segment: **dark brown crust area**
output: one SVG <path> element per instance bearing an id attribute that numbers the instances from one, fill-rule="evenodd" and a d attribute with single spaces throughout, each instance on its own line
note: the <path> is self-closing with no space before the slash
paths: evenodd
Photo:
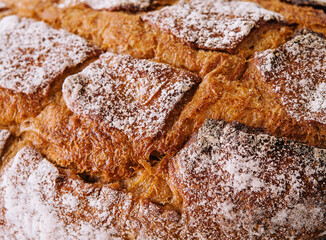
<path id="1" fill-rule="evenodd" d="M 326 3 L 325 2 L 321 0 L 322 1 L 316 0 L 284 0 L 284 2 L 286 2 L 297 5 L 304 6 L 310 6 L 324 8 L 326 7 Z"/>
<path id="2" fill-rule="evenodd" d="M 198 133 L 194 134 L 187 144 L 173 159 L 169 165 L 170 182 L 179 192 L 183 200 L 183 214 L 188 230 L 182 233 L 187 237 L 194 236 L 204 236 L 210 239 L 283 239 L 292 237 L 296 239 L 313 239 L 326 229 L 324 228 L 326 202 L 323 195 L 326 189 L 325 180 L 325 150 L 315 148 L 284 139 L 272 137 L 261 132 L 238 123 L 227 124 L 221 121 L 207 120 Z"/>

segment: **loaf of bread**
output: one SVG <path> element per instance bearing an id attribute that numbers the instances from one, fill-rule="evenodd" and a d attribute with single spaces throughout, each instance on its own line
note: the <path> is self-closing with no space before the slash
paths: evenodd
<path id="1" fill-rule="evenodd" d="M 324 0 L 297 1 L 283 0 L 111 0 L 1 0 L 0 7 L 0 239 L 164 239 L 274 239 L 323 239 L 326 235 L 326 18 Z"/>

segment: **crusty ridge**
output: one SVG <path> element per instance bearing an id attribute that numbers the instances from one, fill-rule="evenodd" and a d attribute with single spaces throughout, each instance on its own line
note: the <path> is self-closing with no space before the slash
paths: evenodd
<path id="1" fill-rule="evenodd" d="M 2 153 L 4 149 L 6 142 L 10 135 L 10 131 L 6 129 L 0 129 L 0 158 L 2 155 Z"/>
<path id="2" fill-rule="evenodd" d="M 270 134 L 278 136 L 284 136 L 324 148 L 326 143 L 325 136 L 325 126 L 323 122 L 325 118 L 325 73 L 322 63 L 325 57 L 324 36 L 304 30 L 298 32 L 288 41 L 275 49 L 269 49 L 261 52 L 257 52 L 246 66 L 235 58 L 226 61 L 218 68 L 206 75 L 191 101 L 184 110 L 168 136 L 168 143 L 178 144 L 178 140 L 190 136 L 192 129 L 197 129 L 207 118 L 224 119 L 228 121 L 239 121 L 249 126 L 264 128 Z"/>
<path id="3" fill-rule="evenodd" d="M 320 8 L 326 7 L 326 5 L 325 1 L 321 0 L 285 0 L 283 1 L 298 5 L 307 6 L 321 7 Z"/>
<path id="4" fill-rule="evenodd" d="M 178 106 L 179 110 L 184 110 L 180 118 L 176 116 L 177 122 L 168 135 L 168 140 L 159 146 L 154 141 L 146 154 L 148 162 L 141 167 L 133 163 L 143 160 L 138 158 L 136 148 L 144 142 L 140 141 L 131 145 L 124 134 L 119 133 L 116 129 L 104 130 L 106 126 L 99 121 L 73 113 L 67 107 L 61 93 L 61 85 L 49 95 L 55 95 L 55 100 L 46 103 L 39 116 L 30 118 L 21 125 L 10 123 L 10 127 L 18 136 L 17 141 L 22 139 L 29 141 L 51 161 L 62 160 L 59 165 L 67 167 L 74 171 L 78 169 L 83 172 L 76 175 L 93 186 L 102 186 L 103 182 L 119 180 L 108 186 L 111 190 L 117 189 L 128 192 L 133 194 L 133 198 L 147 198 L 154 202 L 161 203 L 163 209 L 177 211 L 182 213 L 187 202 L 180 191 L 171 184 L 167 170 L 167 163 L 171 163 L 171 156 L 180 151 L 186 141 L 202 124 L 206 119 L 211 117 L 228 121 L 237 120 L 261 127 L 266 122 L 273 124 L 274 118 L 270 118 L 266 106 L 277 105 L 276 113 L 282 110 L 280 106 L 275 104 L 256 86 L 254 81 L 247 81 L 246 78 L 252 69 L 248 68 L 247 60 L 253 62 L 251 57 L 256 51 L 278 48 L 292 35 L 294 26 L 284 23 L 270 22 L 259 28 L 254 28 L 233 54 L 197 49 L 184 43 L 174 36 L 152 27 L 140 19 L 141 13 L 134 14 L 118 12 L 96 11 L 82 5 L 58 9 L 52 1 L 28 1 L 27 5 L 14 8 L 20 14 L 42 19 L 59 28 L 65 28 L 101 45 L 104 49 L 119 53 L 130 53 L 133 57 L 150 58 L 154 62 L 164 62 L 178 68 L 185 68 L 201 76 L 203 80 L 193 98 L 191 93 L 186 100 L 187 106 Z M 126 167 L 131 170 L 126 174 L 119 172 L 125 162 L 114 138 L 121 139 L 123 149 L 130 154 L 131 164 Z M 112 151 L 119 165 L 112 165 L 113 158 L 107 158 L 106 151 Z M 181 233 L 190 238 L 189 232 L 196 231 L 193 224 Z M 105 174 L 102 169 L 113 167 L 114 177 Z M 322 140 L 318 139 L 313 142 L 301 137 L 300 141 L 306 141 L 312 144 L 324 144 Z M 79 168 L 73 163 L 81 157 L 85 164 Z M 321 16 L 314 24 L 314 30 L 319 23 L 319 28 L 323 29 Z M 284 4 L 280 4 L 287 9 L 301 9 Z M 211 233 L 207 233 L 204 225 L 203 232 L 212 235 L 216 230 L 208 228 Z M 96 166 L 97 160 L 101 157 L 106 160 Z M 273 7 L 278 6 L 275 1 L 271 1 Z M 282 131 L 275 134 L 282 135 L 286 134 Z M 313 10 L 307 12 L 322 14 Z M 185 215 L 184 219 L 190 219 L 189 215 Z M 315 135 L 320 134 L 317 127 Z M 302 239 L 312 237 L 303 235 Z M 71 145 L 71 149 L 62 146 Z M 318 218 L 318 214 L 314 214 L 313 218 Z M 307 22 L 300 22 L 299 27 Z M 136 234 L 129 238 L 137 238 Z M 154 221 L 153 226 L 158 223 Z M 219 233 L 215 232 L 217 238 Z M 266 6 L 270 3 L 265 2 Z"/>

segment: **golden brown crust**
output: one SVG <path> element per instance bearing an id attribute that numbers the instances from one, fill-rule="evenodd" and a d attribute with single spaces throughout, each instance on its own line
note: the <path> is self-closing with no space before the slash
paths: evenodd
<path id="1" fill-rule="evenodd" d="M 0 94 L 0 108 L 3 112 L 0 117 L 1 124 L 11 124 L 12 122 L 16 122 L 20 123 L 25 119 L 29 117 L 35 117 L 39 113 L 43 106 L 39 104 L 37 97 L 34 97 L 34 99 L 23 94 L 14 94 L 11 90 L 1 89 Z M 6 111 L 3 110 L 6 109 Z"/>
<path id="2" fill-rule="evenodd" d="M 223 119 L 227 121 L 238 121 L 253 127 L 263 128 L 272 135 L 280 136 L 284 136 L 314 145 L 321 147 L 325 147 L 325 127 L 323 122 L 325 117 L 323 106 L 322 94 L 323 90 L 317 90 L 324 85 L 324 78 L 317 77 L 313 78 L 314 84 L 311 81 L 310 92 L 303 92 L 304 88 L 296 90 L 298 95 L 294 96 L 292 93 L 293 101 L 303 101 L 300 94 L 306 95 L 304 103 L 308 104 L 306 111 L 312 108 L 311 104 L 316 104 L 315 108 L 321 108 L 320 110 L 315 109 L 313 114 L 317 114 L 319 121 L 313 120 L 295 118 L 289 114 L 281 103 L 279 98 L 275 98 L 268 84 L 275 83 L 273 79 L 268 77 L 264 78 L 255 67 L 256 61 L 254 60 L 250 61 L 248 69 L 244 72 L 246 66 L 243 60 L 235 58 L 228 58 L 220 67 L 213 71 L 204 78 L 192 100 L 185 108 L 180 117 L 168 135 L 167 146 L 182 144 L 207 118 L 219 119 Z M 291 71 L 305 72 L 301 68 L 304 68 L 291 63 L 286 63 L 276 56 L 279 61 L 275 62 L 275 66 L 282 66 L 282 64 L 290 64 Z M 308 58 L 306 63 L 301 63 L 309 74 L 315 70 L 309 70 Z M 323 50 L 316 51 L 316 58 L 322 58 L 325 56 Z M 297 76 L 293 81 L 300 81 L 303 77 Z M 286 46 L 291 46 L 296 40 L 295 38 L 292 42 L 288 42 Z M 310 63 L 314 64 L 320 60 L 311 61 Z M 277 80 L 280 74 L 275 74 Z M 321 99 L 316 95 L 321 94 Z M 287 92 L 285 96 L 291 96 Z M 309 46 L 306 46 L 309 53 Z M 308 116 L 310 113 L 303 113 Z M 273 50 L 267 50 L 266 53 Z"/>
<path id="3" fill-rule="evenodd" d="M 50 0 L 44 1 L 35 0 L 26 4 L 22 0 L 20 5 L 10 3 L 22 16 L 33 16 L 41 19 L 56 27 L 60 27 L 84 37 L 105 49 L 118 53 L 130 54 L 135 57 L 144 58 L 154 58 L 160 62 L 165 62 L 177 67 L 185 68 L 191 71 L 199 73 L 201 77 L 205 75 L 216 67 L 218 67 L 219 59 L 225 57 L 226 54 L 214 51 L 206 51 L 199 49 L 195 49 L 184 43 L 176 37 L 146 23 L 141 20 L 144 14 L 137 15 L 120 12 L 96 11 L 87 8 L 79 7 L 69 7 L 61 9 L 55 6 Z M 291 27 L 286 23 L 280 20 L 271 20 L 267 22 L 263 20 L 254 24 L 250 33 L 247 37 L 238 41 L 236 45 L 237 49 L 233 51 L 247 59 L 253 52 L 275 47 L 283 40 L 276 34 L 281 31 L 281 37 L 291 32 Z M 265 17 L 264 13 L 260 13 L 262 18 Z M 258 14 L 255 8 L 254 14 Z M 249 43 L 256 41 L 254 45 Z"/>
<path id="4" fill-rule="evenodd" d="M 326 3 L 322 0 L 283 0 L 286 2 L 297 5 L 304 6 L 310 6 L 322 8 L 326 7 Z"/>
<path id="5" fill-rule="evenodd" d="M 36 131 L 47 143 L 43 145 L 43 151 L 51 160 L 64 167 L 71 167 L 75 168 L 80 172 L 85 172 L 96 178 L 102 177 L 106 180 L 116 180 L 122 178 L 130 177 L 138 165 L 136 161 L 135 153 L 132 147 L 131 143 L 125 135 L 119 131 L 114 129 L 104 129 L 98 123 L 86 118 L 81 118 L 67 109 L 65 106 L 49 105 L 35 120 L 32 127 L 33 131 Z"/>
<path id="6" fill-rule="evenodd" d="M 325 147 L 324 70 L 319 71 L 316 78 L 313 68 L 319 66 L 316 62 L 324 62 L 324 46 L 311 46 L 294 34 L 295 30 L 305 27 L 317 32 L 326 33 L 326 16 L 324 12 L 310 7 L 301 7 L 275 0 L 257 0 L 266 10 L 254 4 L 242 1 L 160 1 L 161 5 L 172 5 L 163 9 L 153 1 L 143 1 L 154 5 L 139 12 L 136 5 L 122 9 L 121 0 L 117 9 L 96 5 L 106 2 L 87 0 L 69 1 L 41 0 L 7 1 L 8 6 L 20 16 L 26 16 L 48 23 L 59 31 L 65 29 L 109 51 L 99 57 L 99 50 L 94 46 L 83 60 L 34 85 L 29 89 L 46 89 L 45 93 L 29 91 L 24 83 L 37 81 L 35 72 L 27 68 L 29 48 L 18 58 L 23 67 L 10 63 L 4 68 L 3 56 L 0 61 L 0 103 L 0 129 L 10 129 L 11 135 L 5 146 L 0 173 L 0 238 L 14 236 L 36 239 L 42 234 L 50 234 L 48 238 L 78 237 L 82 233 L 90 239 L 100 236 L 121 239 L 282 239 L 289 237 L 296 239 L 312 239 L 325 231 L 325 178 L 324 151 L 310 146 Z M 313 76 L 307 94 L 315 93 L 308 101 L 299 86 L 292 91 L 273 91 L 284 83 L 272 74 L 280 76 L 285 73 L 295 77 L 294 85 L 302 78 Z M 301 54 L 307 46 L 311 50 L 303 62 L 296 64 L 290 58 L 288 48 L 299 42 L 297 58 L 302 58 Z M 290 96 L 300 102 L 310 102 L 308 111 L 286 101 Z M 60 62 L 66 51 L 48 65 L 43 61 L 45 71 Z M 215 119 L 222 119 L 227 122 L 237 121 L 258 129 L 250 129 L 240 124 L 229 124 Z M 56 225 L 43 220 L 49 209 Z M 171 14 L 171 9 L 185 10 L 189 6 L 194 11 Z M 13 78 L 20 72 L 32 77 L 28 80 Z M 272 136 L 288 137 L 312 146 L 284 139 Z M 33 31 L 22 38 L 36 39 Z M 11 68 L 11 75 L 6 81 L 4 73 Z M 143 0 L 125 0 L 137 5 Z M 9 24 L 0 25 L 0 35 L 4 30 Z M 28 222 L 35 222 L 35 228 L 29 228 Z M 276 63 L 272 66 L 266 65 L 271 59 Z M 24 157 L 24 150 L 32 154 Z M 170 26 L 170 20 L 179 22 Z M 72 51 L 73 61 L 77 53 Z M 25 34 L 18 33 L 17 39 Z M 11 44 L 2 49 L 10 49 Z M 284 69 L 278 73 L 277 67 Z M 235 183 L 239 184 L 237 193 Z"/>
<path id="7" fill-rule="evenodd" d="M 36 118 L 36 122 L 33 127 L 49 144 L 45 153 L 60 165 L 74 167 L 80 172 L 87 172 L 93 176 L 102 177 L 104 181 L 109 181 L 127 178 L 141 165 L 150 171 L 150 160 L 153 151 L 162 154 L 160 144 L 164 139 L 166 132 L 178 117 L 182 108 L 189 99 L 200 79 L 192 73 L 172 68 L 164 64 L 160 64 L 144 60 L 135 59 L 129 56 L 123 56 L 107 53 L 101 56 L 99 60 L 92 63 L 80 73 L 66 78 L 62 89 L 64 100 L 60 101 L 60 106 L 54 104 L 49 106 Z M 72 110 L 67 110 L 66 105 Z"/>
<path id="8" fill-rule="evenodd" d="M 222 60 L 219 68 L 217 68 L 205 77 L 200 85 L 191 101 L 186 105 L 179 118 L 167 135 L 166 146 L 172 152 L 179 149 L 190 136 L 194 132 L 202 125 L 207 118 L 220 119 L 225 119 L 228 121 L 232 121 L 238 119 L 242 119 L 249 118 L 248 121 L 252 120 L 252 116 L 248 114 L 246 106 L 252 101 L 253 94 L 251 92 L 250 88 L 246 87 L 243 83 L 237 80 L 243 73 L 245 69 L 245 61 L 241 58 L 235 56 L 231 56 Z"/>
<path id="9" fill-rule="evenodd" d="M 326 23 L 326 13 L 321 10 L 310 7 L 301 7 L 287 3 L 277 0 L 272 0 L 268 1 L 264 0 L 249 0 L 257 3 L 261 5 L 265 8 L 279 13 L 285 17 L 287 21 L 298 24 L 298 28 L 307 28 L 317 32 L 326 33 L 325 29 Z"/>

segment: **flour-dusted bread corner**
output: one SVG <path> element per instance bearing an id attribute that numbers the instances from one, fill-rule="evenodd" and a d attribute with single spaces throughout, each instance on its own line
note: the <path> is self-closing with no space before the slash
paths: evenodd
<path id="1" fill-rule="evenodd" d="M 29 117 L 33 117 L 37 115 L 47 102 L 51 101 L 55 92 L 59 87 L 55 85 L 62 83 L 62 78 L 67 71 L 71 68 L 81 64 L 89 58 L 96 55 L 98 49 L 83 39 L 64 30 L 55 30 L 43 22 L 37 22 L 31 19 L 21 18 L 14 15 L 10 15 L 0 20 L 1 56 L 0 86 L 1 90 L 0 95 L 0 108 L 2 113 L 0 119 L 0 124 L 7 124 L 13 122 L 20 122 Z"/>
<path id="2" fill-rule="evenodd" d="M 324 1 L 258 0 L 26 0 L 1 0 L 0 5 L 0 239 L 97 239 L 101 240 L 122 239 L 147 240 L 151 239 L 276 240 L 319 240 L 326 237 L 326 169 L 326 17 Z"/>

